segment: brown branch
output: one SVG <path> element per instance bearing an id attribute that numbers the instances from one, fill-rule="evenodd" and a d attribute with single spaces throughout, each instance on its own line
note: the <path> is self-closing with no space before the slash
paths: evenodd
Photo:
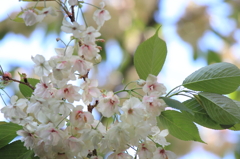
<path id="1" fill-rule="evenodd" d="M 35 87 L 32 86 L 28 83 L 23 82 L 12 78 L 8 77 L 8 81 L 9 80 L 20 83 L 21 84 L 23 84 L 29 87 L 33 90 L 35 90 Z"/>
<path id="2" fill-rule="evenodd" d="M 75 19 L 74 6 L 71 6 L 72 14 L 70 20 L 71 18 L 71 22 L 74 22 L 75 20 Z"/>
<path id="3" fill-rule="evenodd" d="M 88 107 L 88 112 L 92 113 L 93 108 L 94 108 L 98 105 L 99 101 L 97 99 L 94 105 L 89 104 Z"/>

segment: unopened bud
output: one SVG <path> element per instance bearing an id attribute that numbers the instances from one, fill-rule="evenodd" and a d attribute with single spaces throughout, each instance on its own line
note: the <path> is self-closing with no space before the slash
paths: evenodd
<path id="1" fill-rule="evenodd" d="M 137 79 L 137 84 L 140 86 L 144 86 L 146 83 L 147 82 L 141 79 L 139 79 L 138 81 Z"/>
<path id="2" fill-rule="evenodd" d="M 61 40 L 60 38 L 56 38 L 56 40 L 57 42 Z"/>
<path id="3" fill-rule="evenodd" d="M 98 49 L 101 50 L 102 50 L 102 47 L 101 46 L 97 46 Z"/>
<path id="4" fill-rule="evenodd" d="M 103 39 L 96 39 L 97 42 L 105 42 L 105 40 Z"/>
<path id="5" fill-rule="evenodd" d="M 12 78 L 12 77 L 11 73 L 7 72 L 5 72 L 2 76 L 4 81 L 7 81 Z"/>
<path id="6" fill-rule="evenodd" d="M 102 60 L 102 58 L 100 54 L 97 54 L 95 58 L 95 61 L 96 63 L 100 63 Z"/>

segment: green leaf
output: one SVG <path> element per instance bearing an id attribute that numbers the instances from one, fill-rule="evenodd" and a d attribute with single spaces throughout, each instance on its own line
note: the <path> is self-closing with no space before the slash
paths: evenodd
<path id="1" fill-rule="evenodd" d="M 240 129 L 240 123 L 238 123 L 236 124 L 230 128 L 229 127 L 230 130 L 239 131 Z M 240 101 L 233 100 L 236 105 L 240 108 Z"/>
<path id="2" fill-rule="evenodd" d="M 178 109 L 182 111 L 187 111 L 191 114 L 193 115 L 193 112 L 187 107 L 182 103 L 176 100 L 166 97 L 161 97 L 161 99 L 163 99 L 167 105 L 168 106 L 173 108 Z"/>
<path id="3" fill-rule="evenodd" d="M 24 147 L 22 142 L 18 140 L 18 141 L 13 142 L 4 147 L 0 149 L 0 154 L 1 158 L 6 159 L 32 159 L 33 157 L 33 151 L 25 149 L 27 148 L 25 147 Z M 35 159 L 35 157 L 33 158 Z"/>
<path id="4" fill-rule="evenodd" d="M 19 84 L 19 88 L 21 93 L 22 93 L 24 97 L 31 97 L 32 94 L 34 90 L 33 90 L 29 87 L 28 86 L 23 84 Z M 32 85 L 31 86 L 35 87 L 36 84 L 40 82 L 40 80 L 38 79 L 31 78 L 27 78 L 28 82 Z"/>
<path id="5" fill-rule="evenodd" d="M 4 147 L 6 145 L 10 142 L 16 137 L 19 136 L 16 133 L 16 131 L 22 129 L 22 126 L 20 126 L 16 124 L 12 123 L 2 123 L 0 126 L 0 148 Z"/>
<path id="6" fill-rule="evenodd" d="M 167 53 L 167 49 L 166 44 L 163 40 L 158 37 L 158 33 L 159 29 L 158 28 L 155 34 L 155 35 L 150 38 L 139 45 L 134 55 L 134 65 L 138 74 L 141 79 L 146 80 L 146 79 L 150 73 L 151 74 L 157 76 L 161 70 L 165 61 Z"/>
<path id="7" fill-rule="evenodd" d="M 236 90 L 238 87 L 240 83 L 240 71 L 238 67 L 232 64 L 223 62 L 221 63 L 216 63 L 202 68 L 196 71 L 187 77 L 183 82 L 183 86 L 189 89 L 191 89 L 197 91 L 204 91 L 214 93 L 223 94 L 227 94 L 232 92 Z"/>
<path id="8" fill-rule="evenodd" d="M 190 118 L 196 123 L 202 126 L 213 129 L 220 130 L 225 128 L 223 128 L 219 125 L 221 124 L 219 124 L 212 119 L 210 117 L 207 113 L 203 107 L 203 106 L 200 105 L 196 99 L 191 99 L 186 101 L 185 101 L 182 103 L 191 110 L 194 114 L 195 115 L 191 115 L 191 114 L 187 112 L 183 112 L 183 114 L 185 114 Z"/>
<path id="9" fill-rule="evenodd" d="M 198 94 L 204 107 L 208 115 L 215 121 L 220 124 L 224 126 L 224 125 L 228 126 L 229 125 L 234 125 L 239 122 L 240 122 L 240 108 L 236 105 L 234 101 L 230 99 L 229 98 L 219 94 L 206 92 L 202 92 Z"/>
<path id="10" fill-rule="evenodd" d="M 207 55 L 207 62 L 208 64 L 217 63 L 222 61 L 221 57 L 219 53 L 215 52 L 212 50 L 208 50 Z"/>
<path id="11" fill-rule="evenodd" d="M 202 142 L 204 143 L 201 139 L 197 128 L 195 124 L 187 117 L 183 114 L 180 112 L 175 111 L 171 110 L 166 110 L 168 111 L 163 111 L 159 117 L 158 124 L 158 126 L 162 125 L 169 130 L 169 133 L 177 138 L 181 139 L 182 140 L 188 141 L 190 140 Z"/>

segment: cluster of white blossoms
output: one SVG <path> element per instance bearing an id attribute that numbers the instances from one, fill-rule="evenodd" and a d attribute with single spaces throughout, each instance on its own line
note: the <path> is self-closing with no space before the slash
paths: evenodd
<path id="1" fill-rule="evenodd" d="M 76 46 L 67 46 L 64 48 L 55 48 L 56 55 L 47 60 L 41 54 L 31 58 L 35 64 L 34 71 L 40 78 L 40 82 L 35 87 L 33 94 L 29 99 L 24 98 L 18 99 L 17 95 L 11 97 L 11 104 L 1 109 L 4 114 L 5 118 L 12 122 L 24 127 L 16 133 L 20 135 L 25 147 L 34 151 L 35 155 L 43 159 L 103 159 L 104 155 L 111 153 L 107 159 L 131 159 L 135 157 L 126 152 L 130 149 L 135 149 L 139 159 L 173 159 L 177 157 L 173 152 L 165 150 L 164 147 L 170 144 L 165 138 L 168 134 L 168 130 L 159 130 L 156 119 L 165 108 L 165 103 L 159 97 L 166 93 L 166 89 L 164 85 L 157 82 L 157 76 L 149 75 L 146 81 L 142 80 L 136 81 L 145 94 L 141 99 L 131 96 L 121 105 L 120 98 L 113 92 L 101 91 L 98 87 L 98 81 L 95 79 L 91 79 L 87 76 L 94 64 L 100 61 L 101 57 L 99 54 L 100 50 L 96 43 L 97 39 L 100 35 L 99 30 L 103 25 L 105 21 L 111 18 L 109 12 L 104 9 L 105 5 L 102 1 L 99 8 L 94 13 L 93 18 L 97 25 L 97 29 L 91 26 L 80 25 L 77 21 L 69 22 L 66 16 L 63 20 L 61 30 L 67 33 L 71 33 L 73 38 L 77 41 Z M 27 25 L 32 25 L 42 20 L 41 14 L 36 15 L 32 10 L 26 10 L 21 16 Z M 92 112 L 92 107 L 100 112 L 103 117 L 113 117 L 113 123 L 105 126 L 98 120 L 94 119 Z M 78 0 L 68 0 L 69 6 L 74 6 L 78 4 Z M 80 79 L 83 83 L 76 85 L 70 84 L 69 81 L 75 81 Z M 43 14 L 47 13 L 55 13 L 51 9 L 47 8 Z M 73 105 L 77 101 L 82 101 L 84 105 Z M 84 106 L 88 106 L 88 111 L 83 110 Z M 77 54 L 72 54 L 77 47 Z"/>

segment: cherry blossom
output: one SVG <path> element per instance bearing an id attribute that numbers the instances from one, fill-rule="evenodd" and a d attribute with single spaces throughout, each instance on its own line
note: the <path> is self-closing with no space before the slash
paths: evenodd
<path id="1" fill-rule="evenodd" d="M 169 134 L 168 130 L 167 129 L 160 131 L 160 130 L 157 126 L 153 126 L 155 127 L 152 127 L 151 131 L 153 132 L 153 141 L 163 146 L 163 147 L 166 146 L 170 145 L 170 143 L 166 141 L 165 137 Z"/>
<path id="2" fill-rule="evenodd" d="M 85 59 L 90 60 L 91 60 L 98 54 L 99 50 L 96 46 L 97 45 L 87 44 L 83 44 L 79 49 L 78 55 L 81 56 L 83 56 Z"/>
<path id="3" fill-rule="evenodd" d="M 46 76 L 50 73 L 51 67 L 49 65 L 48 61 L 46 61 L 44 56 L 38 54 L 34 57 L 31 57 L 34 63 L 35 63 L 34 70 L 35 74 L 36 74 L 41 77 L 42 76 Z"/>
<path id="4" fill-rule="evenodd" d="M 64 18 L 62 23 L 63 25 L 61 26 L 61 30 L 67 33 L 72 33 L 74 37 L 79 38 L 80 38 L 80 34 L 82 30 L 83 31 L 85 30 L 85 26 L 84 25 L 80 25 L 75 21 L 71 23 L 69 22 Z"/>
<path id="5" fill-rule="evenodd" d="M 28 10 L 24 10 L 23 13 L 24 14 L 22 14 L 18 17 L 23 18 L 24 22 L 25 22 L 26 26 L 31 26 L 37 23 L 37 22 L 41 22 L 45 16 L 46 15 L 37 15 L 35 12 L 35 10 L 29 9 Z"/>
<path id="6" fill-rule="evenodd" d="M 160 147 L 158 147 L 154 153 L 153 159 L 177 159 L 177 156 L 172 152 L 164 149 Z"/>
<path id="7" fill-rule="evenodd" d="M 82 83 L 81 89 L 83 89 L 84 90 L 82 95 L 82 99 L 85 104 L 89 104 L 92 100 L 92 98 L 96 98 L 100 96 L 100 94 L 101 94 L 99 89 L 97 88 L 98 84 L 98 81 L 94 79 L 85 79 L 85 83 L 83 85 Z"/>
<path id="8" fill-rule="evenodd" d="M 101 36 L 101 32 L 100 34 L 97 30 L 96 31 L 94 27 L 90 26 L 88 27 L 87 28 L 83 33 L 82 35 L 84 38 L 84 42 L 87 43 L 91 44 L 95 44 L 95 41 L 97 37 Z"/>
<path id="9" fill-rule="evenodd" d="M 19 123 L 21 118 L 26 118 L 27 116 L 26 112 L 24 112 L 24 109 L 27 105 L 27 100 L 25 99 L 21 99 L 17 100 L 18 98 L 19 97 L 15 96 L 15 95 L 11 97 L 11 104 L 7 106 L 2 108 L 1 111 L 4 115 L 5 118 L 9 120 L 16 122 L 14 123 Z"/>
<path id="10" fill-rule="evenodd" d="M 31 97 L 21 98 L 19 100 L 17 96 L 12 96 L 10 104 L 0 110 L 6 119 L 24 127 L 16 133 L 21 136 L 21 140 L 26 148 L 33 150 L 35 155 L 42 159 L 50 159 L 54 158 L 63 159 L 103 159 L 104 154 L 111 153 L 107 159 L 132 159 L 133 157 L 129 154 L 125 153 L 131 147 L 137 148 L 136 155 L 141 159 L 175 159 L 176 155 L 173 152 L 162 149 L 166 146 L 170 144 L 165 138 L 169 133 L 167 129 L 160 131 L 157 125 L 156 115 L 158 117 L 165 108 L 165 102 L 159 97 L 166 93 L 166 89 L 164 85 L 157 82 L 157 77 L 153 75 L 149 75 L 145 81 L 141 79 L 134 82 L 137 87 L 143 87 L 128 90 L 126 87 L 122 90 L 116 92 L 99 89 L 98 84 L 98 80 L 94 79 L 90 71 L 96 63 L 102 62 L 100 53 L 101 47 L 97 45 L 96 41 L 105 42 L 101 39 L 95 39 L 101 36 L 100 29 L 106 21 L 110 19 L 111 17 L 108 11 L 104 9 L 105 3 L 101 2 L 99 8 L 93 13 L 93 18 L 97 25 L 97 29 L 82 22 L 77 22 L 78 18 L 74 18 L 74 8 L 85 4 L 85 1 L 71 0 L 67 0 L 61 8 L 67 15 L 62 22 L 61 31 L 71 34 L 71 42 L 66 43 L 58 37 L 57 41 L 64 43 L 65 47 L 61 48 L 55 48 L 56 55 L 47 60 L 41 55 L 32 56 L 32 60 L 35 64 L 34 69 L 35 74 L 39 76 L 40 81 L 32 89 Z M 37 4 L 35 9 L 26 9 L 19 17 L 23 18 L 27 26 L 33 25 L 38 22 L 48 15 L 56 15 L 56 11 L 51 7 L 45 8 L 37 10 Z M 128 99 L 124 101 L 114 93 L 127 92 L 129 93 Z M 141 95 L 131 91 L 139 91 L 141 88 L 146 95 Z M 95 116 L 100 111 L 101 119 Z M 103 123 L 105 119 L 112 122 Z M 69 4 L 71 6 L 68 8 L 64 6 Z M 5 73 L 6 78 L 11 75 Z M 69 16 L 73 22 L 68 21 Z M 155 147 L 161 145 L 163 148 Z"/>
<path id="11" fill-rule="evenodd" d="M 82 96 L 78 93 L 80 89 L 80 87 L 74 86 L 70 84 L 67 85 L 57 91 L 57 95 L 59 99 L 63 99 L 62 98 L 66 99 L 70 102 L 73 103 L 75 101 L 79 101 L 81 97 Z"/>
<path id="12" fill-rule="evenodd" d="M 151 94 L 156 94 L 158 96 L 162 96 L 160 95 L 166 94 L 166 87 L 162 84 L 157 82 L 157 77 L 153 75 L 149 74 L 149 76 L 147 78 L 146 83 L 143 87 L 143 91 L 146 93 Z"/>
<path id="13" fill-rule="evenodd" d="M 154 143 L 151 141 L 148 140 L 142 143 L 138 146 L 138 151 L 137 153 L 139 157 L 139 159 L 152 159 L 153 157 L 153 152 L 157 151 L 156 150 L 156 146 L 155 143 Z"/>
<path id="14" fill-rule="evenodd" d="M 96 108 L 97 108 L 98 111 L 102 113 L 102 115 L 106 117 L 110 117 L 114 114 L 119 112 L 118 105 L 119 103 L 120 105 L 120 101 L 118 96 L 116 95 L 114 95 L 114 93 L 110 91 L 111 92 L 109 92 L 105 95 L 104 95 L 99 99 L 99 103 Z"/>
<path id="15" fill-rule="evenodd" d="M 163 100 L 158 98 L 159 97 L 155 95 L 157 94 L 152 94 L 148 96 L 144 96 L 143 98 L 143 102 L 146 107 L 146 110 L 153 115 L 158 116 L 160 115 L 161 111 L 163 111 L 165 107 L 166 104 L 165 103 Z"/>
<path id="16" fill-rule="evenodd" d="M 99 27 L 103 26 L 103 25 L 105 22 L 106 21 L 110 19 L 111 19 L 111 17 L 108 11 L 102 8 L 106 7 L 105 6 L 105 4 L 106 3 L 102 2 L 101 1 L 100 6 L 101 9 L 96 10 L 94 13 L 93 18 L 95 22 L 96 22 Z"/>

